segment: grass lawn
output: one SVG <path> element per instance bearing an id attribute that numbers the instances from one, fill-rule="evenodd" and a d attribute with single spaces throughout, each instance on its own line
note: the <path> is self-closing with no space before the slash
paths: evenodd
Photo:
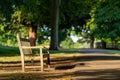
<path id="1" fill-rule="evenodd" d="M 20 56 L 19 49 L 16 47 L 0 47 L 0 63 L 5 62 L 13 62 L 20 61 Z"/>
<path id="2" fill-rule="evenodd" d="M 0 63 L 3 62 L 16 62 L 20 61 L 20 55 L 18 47 L 0 47 Z M 79 49 L 62 49 L 58 50 L 50 51 L 51 56 L 75 56 L 79 54 L 80 54 L 79 51 Z M 101 50 L 107 53 L 110 53 L 119 55 L 120 54 L 120 50 L 111 50 L 103 49 Z"/>
<path id="3" fill-rule="evenodd" d="M 19 55 L 19 51 L 18 47 L 0 47 L 0 57 L 3 56 L 1 57 L 6 56 L 18 56 Z"/>
<path id="4" fill-rule="evenodd" d="M 115 54 L 120 55 L 120 50 L 111 50 L 103 49 L 104 52 Z"/>
<path id="5" fill-rule="evenodd" d="M 20 62 L 20 53 L 18 47 L 0 47 L 0 63 L 7 62 Z M 72 50 L 61 50 L 57 51 L 59 50 L 50 51 L 50 55 L 55 57 L 58 56 L 74 56 L 78 54 L 79 54 L 79 53 L 78 49 L 74 49 Z M 37 52 L 39 53 L 38 50 Z"/>

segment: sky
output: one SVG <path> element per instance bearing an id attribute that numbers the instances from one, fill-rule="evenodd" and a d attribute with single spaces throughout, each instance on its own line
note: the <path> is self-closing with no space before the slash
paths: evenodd
<path id="1" fill-rule="evenodd" d="M 82 39 L 82 37 L 78 37 L 78 36 L 71 35 L 70 38 L 72 38 L 73 42 L 77 42 L 77 40 Z"/>

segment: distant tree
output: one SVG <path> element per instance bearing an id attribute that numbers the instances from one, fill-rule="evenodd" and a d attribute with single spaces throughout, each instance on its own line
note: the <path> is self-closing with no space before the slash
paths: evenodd
<path id="1" fill-rule="evenodd" d="M 119 41 L 119 37 L 120 33 L 119 30 L 120 32 L 120 22 L 119 24 L 120 20 L 120 1 L 116 0 L 101 0 L 99 3 L 99 4 L 96 9 L 94 17 L 95 18 L 94 21 L 94 23 L 98 26 L 94 29 L 96 37 L 102 40 L 109 39 L 111 39 L 112 42 L 116 42 Z"/>
<path id="2" fill-rule="evenodd" d="M 59 33 L 59 36 L 62 36 L 62 38 L 59 38 L 59 44 L 63 39 L 64 41 L 67 36 L 70 36 L 71 31 L 74 31 L 74 34 L 77 35 L 81 35 L 81 33 L 84 27 L 88 21 L 90 18 L 91 20 L 91 14 L 90 16 L 91 8 L 92 10 L 94 6 L 95 8 L 95 6 L 97 2 L 98 1 L 92 0 L 83 0 L 85 1 L 81 0 L 71 0 L 67 1 L 69 0 L 63 0 L 65 1 L 61 1 L 60 12 L 59 28 L 59 32 L 64 31 L 65 31 L 64 35 L 64 37 L 62 33 Z"/>
<path id="3" fill-rule="evenodd" d="M 68 37 L 63 41 L 61 43 L 61 47 L 64 48 L 69 49 L 70 48 L 74 48 L 74 44 L 73 40 L 69 37 Z"/>

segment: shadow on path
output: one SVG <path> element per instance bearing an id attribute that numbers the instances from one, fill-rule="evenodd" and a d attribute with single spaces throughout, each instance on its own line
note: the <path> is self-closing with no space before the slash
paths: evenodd
<path id="1" fill-rule="evenodd" d="M 38 72 L 22 73 L 18 72 L 13 74 L 11 70 L 11 74 L 0 74 L 0 80 L 3 80 L 2 78 L 6 78 L 4 80 L 16 80 L 16 77 L 19 80 L 120 80 L 120 56 L 112 55 L 114 54 L 109 54 L 101 50 L 87 49 L 83 49 L 81 50 L 80 51 L 80 55 L 76 56 L 67 56 L 55 57 L 51 59 L 51 66 L 52 70 L 47 69 L 45 72 Z M 13 67 L 11 67 L 12 69 L 16 69 Z M 7 68 L 10 70 L 10 68 L 10 67 Z M 8 71 L 7 69 L 6 67 L 6 71 Z"/>

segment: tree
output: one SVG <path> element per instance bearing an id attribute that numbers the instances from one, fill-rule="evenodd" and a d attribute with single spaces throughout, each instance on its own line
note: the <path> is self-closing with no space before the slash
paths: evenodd
<path id="1" fill-rule="evenodd" d="M 28 1 L 30 0 L 22 0 L 24 1 L 19 1 L 19 3 L 20 5 L 16 4 L 18 3 L 17 1 L 14 1 L 15 5 L 14 3 L 15 8 L 14 6 L 15 11 L 13 17 L 11 18 L 15 21 L 14 22 L 19 24 L 19 25 L 21 24 L 25 26 L 29 27 L 29 37 L 31 45 L 35 45 L 35 43 L 37 35 L 37 29 L 38 25 L 42 25 L 39 27 L 42 27 L 45 23 L 45 25 L 49 25 L 49 20 L 48 22 L 50 14 L 48 14 L 49 12 L 48 7 L 49 5 L 47 1 L 37 0 Z M 16 12 L 20 12 L 19 13 L 17 16 Z"/>
<path id="2" fill-rule="evenodd" d="M 81 34 L 82 30 L 86 24 L 89 19 L 91 19 L 91 15 L 90 14 L 92 7 L 98 1 L 88 0 L 83 0 L 85 1 L 77 0 L 67 0 L 61 1 L 61 6 L 59 6 L 60 4 L 60 0 L 31 0 L 33 1 L 25 0 L 3 0 L 5 1 L 0 1 L 0 3 L 2 6 L 2 11 L 0 11 L 4 14 L 4 18 L 5 16 L 7 22 L 9 22 L 10 23 L 6 26 L 4 28 L 8 29 L 13 32 L 14 31 L 18 32 L 20 28 L 22 29 L 25 27 L 29 28 L 29 35 L 31 43 L 31 45 L 35 45 L 35 42 L 37 36 L 39 36 L 35 34 L 37 34 L 37 30 L 41 30 L 39 31 L 41 35 L 38 37 L 43 36 L 45 35 L 41 33 L 43 32 L 46 36 L 46 33 L 47 32 L 42 29 L 45 27 L 46 27 L 48 31 L 47 30 L 48 34 L 47 35 L 50 36 L 51 36 L 50 49 L 58 49 L 58 47 L 62 40 L 66 40 L 64 39 L 69 35 L 70 35 L 71 30 L 74 30 L 76 34 Z M 6 3 L 8 4 L 9 8 L 3 8 L 7 6 L 4 6 L 3 3 L 5 4 Z M 58 39 L 57 38 L 61 36 L 63 37 Z M 51 34 L 49 34 L 50 30 L 51 30 Z M 49 6 L 51 6 L 52 3 L 52 8 Z M 65 34 L 64 35 L 64 36 L 61 35 Z M 59 10 L 60 7 L 60 12 Z M 50 15 L 51 12 L 51 17 Z M 52 12 L 51 10 L 52 9 Z"/>
<path id="3" fill-rule="evenodd" d="M 59 44 L 63 39 L 64 41 L 67 36 L 70 36 L 71 31 L 73 30 L 75 31 L 75 35 L 80 35 L 84 27 L 88 21 L 90 18 L 91 20 L 91 16 L 90 14 L 91 10 L 96 3 L 98 1 L 88 0 L 90 1 L 86 0 L 82 1 L 83 0 L 71 0 L 67 1 L 69 0 L 65 0 L 61 2 L 60 11 L 59 27 L 59 32 L 65 31 L 64 33 L 64 37 L 62 33 L 59 33 L 59 37 L 63 36 L 61 37 L 63 38 L 59 38 Z"/>
<path id="4" fill-rule="evenodd" d="M 58 30 L 59 22 L 58 24 L 59 16 L 59 12 L 60 0 L 52 0 L 52 8 L 51 17 L 52 15 L 51 19 L 52 23 L 51 21 L 51 38 L 50 49 L 57 50 L 58 48 Z"/>
<path id="5" fill-rule="evenodd" d="M 3 0 L 5 1 L 0 1 L 1 7 L 0 6 L 1 10 L 1 14 L 2 13 L 4 18 L 2 19 L 5 19 L 5 22 L 9 22 L 10 23 L 6 25 L 8 26 L 3 27 L 6 28 L 7 32 L 8 30 L 10 31 L 12 30 L 18 32 L 17 30 L 18 30 L 23 27 L 28 26 L 26 27 L 30 28 L 30 35 L 31 39 L 33 36 L 34 40 L 36 37 L 36 33 L 38 25 L 42 27 L 43 27 L 44 24 L 49 25 L 50 17 L 49 17 L 50 15 L 49 10 L 48 6 L 49 8 L 49 3 L 50 3 L 49 1 L 35 0 L 30 1 L 28 0 Z M 8 5 L 5 5 L 6 4 Z"/>
<path id="6" fill-rule="evenodd" d="M 120 22 L 119 24 L 120 18 L 120 9 L 119 7 L 120 1 L 112 0 L 104 0 L 106 1 L 102 0 L 104 1 L 101 0 L 98 6 L 97 7 L 96 11 L 95 12 L 94 19 L 95 17 L 94 22 L 94 24 L 98 25 L 97 26 L 94 30 L 96 37 L 97 38 L 102 39 L 100 40 L 111 39 L 111 41 L 117 42 L 119 40 L 118 36 L 119 38 L 120 32 L 119 34 L 120 28 Z"/>
<path id="7" fill-rule="evenodd" d="M 61 47 L 64 48 L 69 49 L 70 48 L 74 48 L 74 43 L 72 39 L 68 36 L 63 42 L 62 40 Z"/>

